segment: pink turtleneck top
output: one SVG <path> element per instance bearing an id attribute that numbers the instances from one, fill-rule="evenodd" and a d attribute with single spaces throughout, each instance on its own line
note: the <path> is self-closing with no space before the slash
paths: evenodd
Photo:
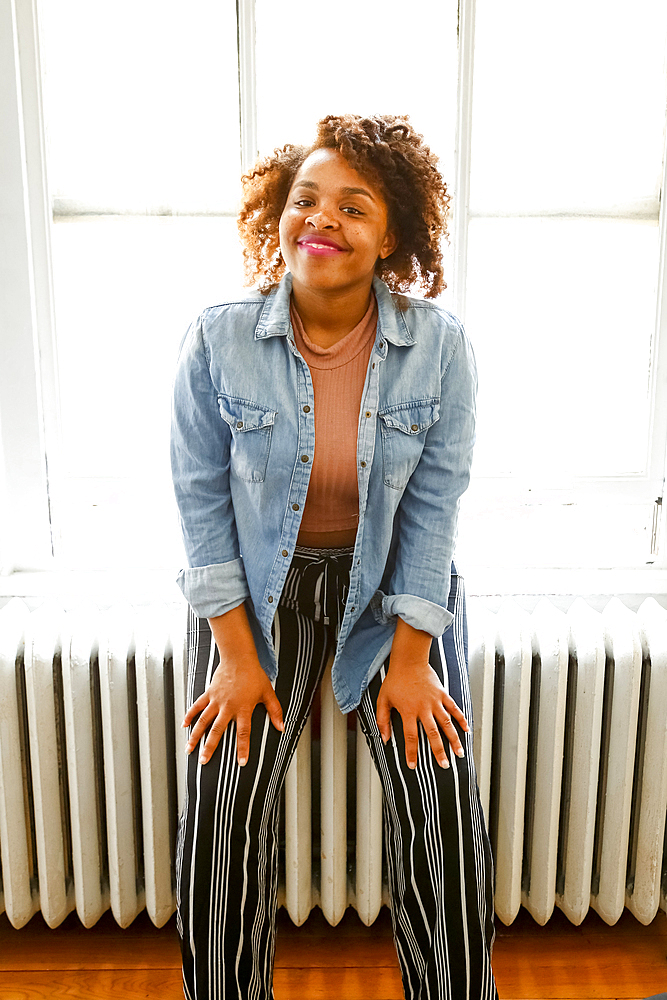
<path id="1" fill-rule="evenodd" d="M 323 348 L 309 339 L 293 304 L 290 311 L 296 346 L 309 366 L 314 389 L 315 449 L 309 486 L 300 529 L 309 534 L 357 528 L 359 514 L 357 467 L 357 439 L 359 415 L 365 379 L 376 331 L 378 312 L 374 293 L 366 314 L 354 329 L 331 347 Z"/>

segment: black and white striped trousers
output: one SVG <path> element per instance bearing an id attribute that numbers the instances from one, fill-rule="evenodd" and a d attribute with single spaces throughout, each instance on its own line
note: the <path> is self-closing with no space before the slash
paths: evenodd
<path id="1" fill-rule="evenodd" d="M 177 857 L 178 926 L 182 941 L 184 989 L 187 1000 L 267 1000 L 272 997 L 278 869 L 279 794 L 335 638 L 347 593 L 352 550 L 297 549 L 276 617 L 274 634 L 279 666 L 275 690 L 283 709 L 285 729 L 281 735 L 272 725 L 263 704 L 254 709 L 249 760 L 242 769 L 236 762 L 236 730 L 231 723 L 207 765 L 199 764 L 196 750 L 188 759 L 187 793 L 179 830 Z M 457 726 L 466 755 L 463 759 L 449 751 L 450 769 L 440 768 L 421 729 L 417 769 L 407 768 L 400 716 L 392 711 L 393 738 L 384 746 L 374 717 L 379 689 L 386 672 L 386 663 L 370 684 L 357 711 L 383 787 L 384 834 L 390 886 L 392 924 L 405 995 L 408 1000 L 490 1000 L 497 999 L 490 958 L 493 935 L 492 865 L 488 840 L 481 809 L 472 754 L 472 737 Z M 467 635 L 463 585 L 453 569 L 448 609 L 455 615 L 451 628 L 432 644 L 430 663 L 470 722 L 472 715 L 467 669 Z M 207 619 L 197 619 L 190 611 L 188 704 L 203 694 L 219 661 Z"/>

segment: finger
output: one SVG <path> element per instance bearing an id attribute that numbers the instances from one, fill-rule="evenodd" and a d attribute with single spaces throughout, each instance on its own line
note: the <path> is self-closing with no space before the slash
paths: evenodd
<path id="1" fill-rule="evenodd" d="M 418 731 L 415 719 L 407 721 L 403 718 L 403 728 L 405 747 L 406 762 L 409 768 L 415 769 L 418 761 Z"/>
<path id="2" fill-rule="evenodd" d="M 446 769 L 450 766 L 445 748 L 443 744 L 440 730 L 435 719 L 431 717 L 431 720 L 424 725 L 424 729 L 433 753 L 438 763 L 441 767 Z"/>
<path id="3" fill-rule="evenodd" d="M 244 766 L 247 762 L 249 754 L 249 750 L 251 726 L 251 717 L 242 716 L 238 716 L 236 721 L 237 727 L 236 737 L 237 745 L 237 759 L 239 766 Z"/>
<path id="4" fill-rule="evenodd" d="M 445 707 L 449 712 L 459 723 L 466 732 L 469 732 L 469 727 L 465 715 L 456 703 L 451 697 L 446 696 L 446 702 Z"/>
<path id="5" fill-rule="evenodd" d="M 457 730 L 453 722 L 451 717 L 443 707 L 437 714 L 437 722 L 458 757 L 464 757 L 465 753 Z"/>
<path id="6" fill-rule="evenodd" d="M 264 699 L 264 704 L 273 725 L 280 732 L 284 732 L 284 725 L 282 708 L 273 688 L 271 686 Z"/>
<path id="7" fill-rule="evenodd" d="M 216 749 L 221 738 L 227 728 L 229 720 L 221 714 L 219 714 L 211 726 L 207 736 L 201 747 L 199 759 L 200 763 L 204 764 L 208 762 Z"/>
<path id="8" fill-rule="evenodd" d="M 212 706 L 208 706 L 200 715 L 196 723 L 192 729 L 186 747 L 186 753 L 190 753 L 205 734 L 209 726 L 216 717 L 216 711 Z"/>
<path id="9" fill-rule="evenodd" d="M 391 738 L 391 727 L 390 706 L 388 700 L 382 696 L 382 691 L 378 697 L 376 712 L 376 720 L 381 737 L 385 745 Z"/>
<path id="10" fill-rule="evenodd" d="M 205 709 L 209 702 L 208 694 L 204 693 L 197 699 L 187 711 L 182 723 L 182 728 L 187 728 L 191 723 L 197 714 Z"/>

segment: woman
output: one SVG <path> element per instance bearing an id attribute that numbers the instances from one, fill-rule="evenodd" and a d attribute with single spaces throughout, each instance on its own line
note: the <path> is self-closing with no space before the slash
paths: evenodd
<path id="1" fill-rule="evenodd" d="M 474 434 L 475 369 L 472 353 L 458 320 L 433 304 L 399 294 L 418 284 L 431 299 L 444 289 L 440 249 L 449 197 L 433 156 L 404 116 L 323 118 L 312 148 L 285 146 L 246 174 L 239 226 L 249 280 L 262 283 L 255 295 L 205 310 L 183 341 L 175 384 L 172 453 L 174 478 L 188 561 L 178 580 L 190 605 L 189 743 L 188 787 L 178 846 L 179 926 L 183 944 L 185 994 L 191 998 L 271 998 L 277 884 L 279 791 L 331 651 L 333 690 L 343 713 L 356 709 L 383 786 L 385 831 L 394 933 L 406 998 L 495 998 L 490 962 L 493 935 L 490 855 L 472 763 L 464 601 L 461 581 L 450 571 L 459 497 L 467 486 Z"/>

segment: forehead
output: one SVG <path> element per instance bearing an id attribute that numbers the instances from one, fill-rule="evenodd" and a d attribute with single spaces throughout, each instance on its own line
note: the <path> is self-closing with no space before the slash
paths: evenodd
<path id="1" fill-rule="evenodd" d="M 296 174 L 293 183 L 293 187 L 302 181 L 312 182 L 321 187 L 325 186 L 340 188 L 349 187 L 362 188 L 370 193 L 379 203 L 384 203 L 384 198 L 382 192 L 373 180 L 355 170 L 338 150 L 330 149 L 316 149 L 308 156 Z"/>

